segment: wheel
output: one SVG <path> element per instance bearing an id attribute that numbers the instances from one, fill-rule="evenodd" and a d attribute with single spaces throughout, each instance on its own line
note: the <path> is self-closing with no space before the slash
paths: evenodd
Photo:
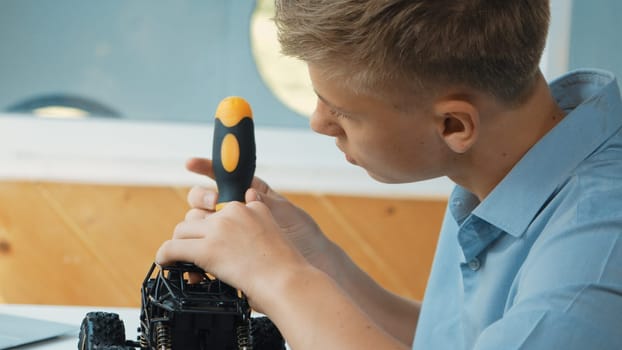
<path id="1" fill-rule="evenodd" d="M 134 347 L 125 346 L 125 328 L 123 323 L 117 314 L 113 313 L 99 312 L 89 312 L 83 320 L 81 325 L 78 346 L 78 350 L 133 350 Z"/>
<path id="2" fill-rule="evenodd" d="M 253 341 L 253 350 L 285 350 L 285 341 L 277 327 L 273 324 L 271 320 L 266 317 L 258 317 L 256 318 L 252 318 L 251 333 Z"/>

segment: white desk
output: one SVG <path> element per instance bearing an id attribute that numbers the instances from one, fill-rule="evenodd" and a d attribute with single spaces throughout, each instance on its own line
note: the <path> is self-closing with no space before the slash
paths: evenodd
<path id="1" fill-rule="evenodd" d="M 140 308 L 135 308 L 84 306 L 62 306 L 40 305 L 0 304 L 0 313 L 10 314 L 64 323 L 74 325 L 78 329 L 86 313 L 93 311 L 101 311 L 117 313 L 125 323 L 126 339 L 136 339 L 138 333 Z M 67 335 L 34 344 L 21 347 L 19 349 L 30 350 L 28 349 L 45 350 L 68 350 L 77 349 L 79 331 Z M 261 316 L 254 313 L 253 316 Z"/>
<path id="2" fill-rule="evenodd" d="M 139 322 L 139 308 L 115 308 L 91 306 L 61 306 L 0 304 L 0 313 L 4 313 L 52 321 L 60 322 L 73 325 L 78 329 L 86 313 L 92 311 L 104 311 L 117 313 L 124 322 L 126 330 L 126 339 L 136 339 Z M 66 350 L 77 349 L 78 337 L 78 331 L 46 341 L 18 348 L 20 349 L 55 350 Z"/>

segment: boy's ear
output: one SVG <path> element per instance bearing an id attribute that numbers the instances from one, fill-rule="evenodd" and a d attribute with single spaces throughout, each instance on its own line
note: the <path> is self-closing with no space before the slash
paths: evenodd
<path id="1" fill-rule="evenodd" d="M 477 140 L 479 132 L 480 118 L 478 110 L 474 105 L 465 100 L 451 99 L 437 102 L 434 107 L 434 112 L 436 119 L 437 132 L 451 150 L 457 153 L 462 154 L 468 151 Z"/>

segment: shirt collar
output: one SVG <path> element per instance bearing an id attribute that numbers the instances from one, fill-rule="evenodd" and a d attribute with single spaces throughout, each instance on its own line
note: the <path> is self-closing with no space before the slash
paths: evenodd
<path id="1" fill-rule="evenodd" d="M 562 109 L 570 111 L 565 118 L 530 149 L 508 174 L 479 205 L 475 196 L 458 186 L 450 197 L 450 208 L 454 217 L 459 224 L 471 213 L 483 220 L 516 237 L 520 237 L 525 231 L 547 200 L 568 177 L 571 172 L 575 168 L 622 126 L 622 102 L 615 77 L 611 73 L 597 70 L 579 70 L 568 74 L 554 81 L 550 86 L 553 95 Z"/>

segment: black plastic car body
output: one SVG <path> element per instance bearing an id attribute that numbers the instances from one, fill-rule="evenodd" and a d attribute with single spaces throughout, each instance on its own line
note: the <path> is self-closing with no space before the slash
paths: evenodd
<path id="1" fill-rule="evenodd" d="M 141 346 L 159 349 L 230 349 L 247 348 L 251 346 L 250 323 L 251 310 L 246 299 L 235 289 L 209 276 L 194 265 L 181 263 L 171 266 L 161 267 L 154 278 L 150 278 L 157 266 L 153 264 L 143 285 L 142 291 L 141 334 Z M 189 283 L 190 274 L 198 274 L 201 280 L 196 283 Z"/>
<path id="2" fill-rule="evenodd" d="M 131 349 L 184 350 L 188 349 L 205 350 L 238 350 L 242 349 L 269 350 L 285 349 L 285 343 L 278 329 L 265 317 L 251 318 L 251 309 L 246 298 L 239 291 L 207 274 L 195 265 L 183 263 L 167 266 L 152 264 L 141 288 L 141 309 L 138 341 L 125 341 L 125 334 L 123 324 L 116 314 L 100 313 L 88 313 L 83 322 L 78 346 L 80 350 L 106 349 L 111 350 Z"/>

